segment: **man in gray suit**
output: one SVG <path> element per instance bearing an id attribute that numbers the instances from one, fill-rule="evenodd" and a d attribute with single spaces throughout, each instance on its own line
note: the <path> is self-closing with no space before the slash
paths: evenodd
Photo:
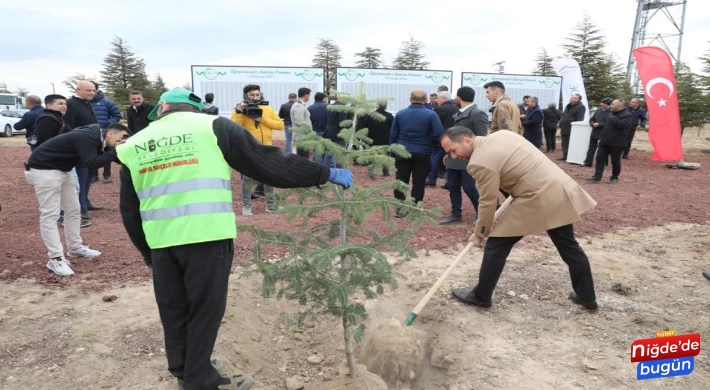
<path id="1" fill-rule="evenodd" d="M 466 170 L 468 161 L 450 158 L 447 154 L 444 158 L 447 170 L 447 187 L 449 190 L 452 208 L 451 215 L 438 223 L 443 225 L 462 222 L 462 188 L 472 203 L 476 212 L 476 216 L 473 222 L 475 226 L 478 216 L 479 194 L 472 176 Z M 487 113 L 480 109 L 473 103 L 475 95 L 475 91 L 471 88 L 465 86 L 458 89 L 456 99 L 461 108 L 454 116 L 454 126 L 462 126 L 468 128 L 477 136 L 486 136 L 488 132 L 489 121 Z"/>

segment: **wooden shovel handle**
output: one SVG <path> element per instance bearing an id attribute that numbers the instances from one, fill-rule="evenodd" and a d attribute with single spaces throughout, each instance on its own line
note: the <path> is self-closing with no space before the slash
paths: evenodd
<path id="1" fill-rule="evenodd" d="M 422 299 L 415 307 L 411 312 L 418 316 L 423 309 L 434 294 L 441 286 L 451 273 L 458 264 L 474 246 L 474 242 L 469 242 L 467 246 L 462 250 L 456 258 L 439 278 Z"/>

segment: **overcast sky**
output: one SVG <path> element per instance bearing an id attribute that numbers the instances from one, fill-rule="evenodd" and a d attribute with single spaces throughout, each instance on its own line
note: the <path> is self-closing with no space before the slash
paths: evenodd
<path id="1" fill-rule="evenodd" d="M 342 66 L 354 64 L 353 54 L 368 46 L 382 49 L 386 63 L 391 64 L 401 44 L 411 34 L 426 45 L 424 50 L 434 70 L 454 70 L 454 88 L 460 85 L 460 71 L 494 72 L 494 63 L 504 60 L 506 73 L 528 74 L 534 68 L 534 59 L 544 46 L 552 56 L 562 55 L 561 45 L 586 11 L 606 36 L 609 47 L 625 65 L 628 58 L 637 5 L 636 0 L 522 0 L 468 1 L 372 0 L 351 1 L 303 0 L 276 1 L 210 0 L 189 3 L 175 0 L 125 1 L 39 0 L 28 1 L 0 0 L 3 37 L 0 41 L 0 81 L 4 80 L 12 90 L 22 86 L 41 96 L 51 93 L 53 81 L 58 93 L 70 94 L 60 82 L 76 72 L 98 76 L 104 58 L 110 49 L 110 41 L 116 34 L 126 40 L 133 51 L 144 59 L 151 77 L 159 71 L 172 89 L 190 80 L 190 65 L 310 66 L 315 46 L 319 38 L 331 38 L 342 48 Z M 710 51 L 710 0 L 689 0 L 687 8 L 682 58 L 695 71 L 700 71 L 699 55 Z M 654 19 L 659 28 L 649 33 L 666 33 L 674 31 L 658 14 Z M 680 5 L 675 12 L 680 15 Z"/>

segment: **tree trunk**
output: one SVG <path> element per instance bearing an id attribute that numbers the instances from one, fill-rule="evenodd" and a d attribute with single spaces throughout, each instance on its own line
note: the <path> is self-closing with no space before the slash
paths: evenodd
<path id="1" fill-rule="evenodd" d="M 354 378 L 357 372 L 354 355 L 354 352 L 352 336 L 347 321 L 347 311 L 344 311 L 342 318 L 342 323 L 344 332 L 345 350 L 349 371 L 351 378 Z M 345 211 L 341 210 L 340 229 L 340 244 L 345 246 L 347 239 L 347 216 Z M 344 254 L 341 258 L 341 270 L 345 270 L 347 266 L 346 261 L 346 257 Z M 342 198 L 346 199 L 346 191 L 343 189 Z M 340 282 L 345 284 L 345 279 Z M 341 273 L 341 275 L 345 275 L 345 271 Z"/>

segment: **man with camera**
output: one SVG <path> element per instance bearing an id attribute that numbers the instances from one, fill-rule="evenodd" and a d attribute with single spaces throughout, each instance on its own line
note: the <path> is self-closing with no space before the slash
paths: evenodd
<path id="1" fill-rule="evenodd" d="M 260 85 L 249 84 L 243 88 L 245 100 L 237 106 L 231 116 L 231 120 L 247 129 L 262 145 L 268 146 L 272 146 L 272 130 L 284 130 L 284 123 L 267 101 L 262 101 L 261 96 Z M 251 205 L 251 192 L 253 184 L 259 184 L 250 178 L 243 174 L 242 179 L 242 216 L 252 216 Z M 276 212 L 275 203 L 275 194 L 274 187 L 268 185 L 264 185 L 264 192 L 267 199 L 266 206 L 266 212 Z"/>

